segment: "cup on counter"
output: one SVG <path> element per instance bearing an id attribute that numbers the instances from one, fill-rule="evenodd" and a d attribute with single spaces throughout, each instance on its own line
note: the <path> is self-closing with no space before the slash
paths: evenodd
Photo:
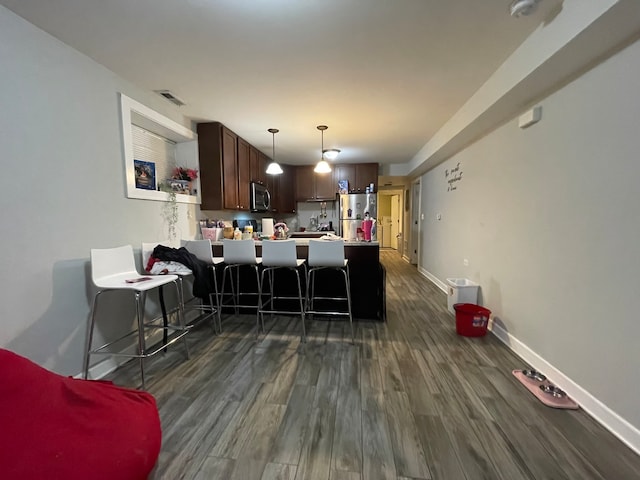
<path id="1" fill-rule="evenodd" d="M 228 239 L 233 239 L 234 237 L 234 228 L 232 227 L 224 227 L 223 234 L 223 238 Z"/>

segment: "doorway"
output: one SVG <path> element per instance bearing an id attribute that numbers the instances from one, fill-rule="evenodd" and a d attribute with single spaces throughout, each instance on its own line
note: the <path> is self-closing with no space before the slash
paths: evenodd
<path id="1" fill-rule="evenodd" d="M 403 190 L 382 190 L 378 192 L 378 238 L 381 248 L 387 248 L 397 250 L 402 256 L 403 252 L 403 228 L 402 213 L 404 210 Z"/>

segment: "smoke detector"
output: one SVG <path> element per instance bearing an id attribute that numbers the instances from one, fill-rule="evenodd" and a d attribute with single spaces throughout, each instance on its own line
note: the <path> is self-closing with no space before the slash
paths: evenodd
<path id="1" fill-rule="evenodd" d="M 538 3 L 542 0 L 514 0 L 510 6 L 510 12 L 511 16 L 515 17 L 526 16 L 532 14 L 536 9 Z"/>

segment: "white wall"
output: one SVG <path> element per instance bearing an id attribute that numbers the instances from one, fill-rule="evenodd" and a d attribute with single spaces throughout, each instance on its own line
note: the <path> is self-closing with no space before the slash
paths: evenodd
<path id="1" fill-rule="evenodd" d="M 0 6 L 0 113 L 0 146 L 4 186 L 0 191 L 3 234 L 0 240 L 2 277 L 0 287 L 0 346 L 12 350 L 62 374 L 74 375 L 81 371 L 90 296 L 89 249 L 129 244 L 138 250 L 141 242 L 159 240 L 168 234 L 161 217 L 162 202 L 126 199 L 118 92 L 122 92 L 188 127 L 173 105 L 154 95 L 137 89 L 98 64 Z M 193 238 L 197 224 L 186 216 L 198 217 L 197 206 L 180 204 L 178 236 Z M 125 321 L 129 312 L 123 312 Z"/>
<path id="2" fill-rule="evenodd" d="M 492 310 L 498 324 L 522 350 L 531 349 L 533 356 L 553 366 L 555 372 L 595 397 L 592 407 L 608 418 L 609 425 L 638 450 L 640 411 L 639 353 L 640 325 L 637 300 L 640 289 L 640 191 L 638 187 L 640 139 L 637 117 L 640 109 L 637 81 L 640 71 L 640 45 L 638 41 L 542 101 L 542 122 L 522 130 L 514 119 L 422 176 L 422 254 L 420 268 L 444 282 L 447 277 L 468 277 L 482 286 L 482 303 Z M 459 164 L 464 175 L 454 191 L 447 192 L 446 170 Z M 469 267 L 462 266 L 465 258 L 469 260 Z"/>

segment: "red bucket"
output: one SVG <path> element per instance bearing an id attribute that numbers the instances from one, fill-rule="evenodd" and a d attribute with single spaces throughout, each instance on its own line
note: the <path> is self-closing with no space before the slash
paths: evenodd
<path id="1" fill-rule="evenodd" d="M 460 303 L 453 306 L 456 313 L 456 331 L 459 335 L 471 337 L 475 337 L 484 336 L 487 332 L 488 323 L 491 311 L 483 307 L 474 304 Z"/>

